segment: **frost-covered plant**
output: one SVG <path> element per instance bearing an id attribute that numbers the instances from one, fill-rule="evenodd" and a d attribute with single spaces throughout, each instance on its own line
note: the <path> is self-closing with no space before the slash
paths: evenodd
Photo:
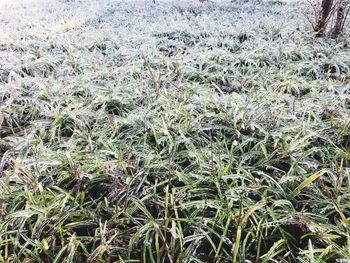
<path id="1" fill-rule="evenodd" d="M 332 262 L 349 259 L 350 175 L 349 111 L 350 107 L 350 52 L 346 41 L 335 44 L 325 39 L 311 37 L 304 29 L 306 22 L 302 13 L 306 6 L 302 1 L 214 1 L 204 4 L 191 0 L 157 0 L 156 6 L 149 0 L 128 1 L 122 0 L 11 0 L 0 3 L 0 262 L 287 262 Z"/>

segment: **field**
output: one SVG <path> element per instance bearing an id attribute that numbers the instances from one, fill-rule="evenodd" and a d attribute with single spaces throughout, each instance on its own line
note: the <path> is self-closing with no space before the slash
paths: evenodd
<path id="1" fill-rule="evenodd" d="M 309 10 L 305 1 L 261 0 L 214 1 L 202 4 L 195 0 L 169 1 L 75 0 L 8 0 L 0 3 L 0 151 L 0 262 L 288 262 L 350 262 L 350 33 L 348 28 L 341 39 L 315 38 L 305 15 Z"/>

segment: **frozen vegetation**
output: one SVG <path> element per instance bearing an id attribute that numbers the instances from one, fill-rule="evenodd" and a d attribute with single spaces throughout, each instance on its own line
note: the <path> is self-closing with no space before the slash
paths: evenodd
<path id="1" fill-rule="evenodd" d="M 340 41 L 314 37 L 304 14 L 309 11 L 305 1 L 260 0 L 214 1 L 202 4 L 197 1 L 182 1 L 84 0 L 15 0 L 2 0 L 0 7 L 0 262 L 255 262 L 333 262 L 350 259 L 350 40 L 348 29 Z"/>

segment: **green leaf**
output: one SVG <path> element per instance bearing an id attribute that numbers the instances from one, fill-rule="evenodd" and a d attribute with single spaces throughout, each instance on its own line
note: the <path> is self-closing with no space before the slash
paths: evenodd
<path id="1" fill-rule="evenodd" d="M 327 172 L 324 170 L 320 170 L 322 171 L 319 171 L 310 176 L 306 179 L 298 186 L 296 187 L 292 193 L 291 192 L 290 198 L 294 198 L 301 192 L 303 188 L 310 184 L 314 181 L 320 177 Z"/>

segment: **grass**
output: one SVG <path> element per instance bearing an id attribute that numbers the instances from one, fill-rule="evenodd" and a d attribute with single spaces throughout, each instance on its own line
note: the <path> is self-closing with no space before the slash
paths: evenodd
<path id="1" fill-rule="evenodd" d="M 57 1 L 49 5 L 41 2 L 9 6 L 0 10 L 3 28 L 0 46 L 0 262 L 315 262 L 334 262 L 338 260 L 350 260 L 350 197 L 349 190 L 350 162 L 350 132 L 349 42 L 314 38 L 302 13 L 306 7 L 302 2 L 262 1 L 221 2 L 205 4 L 189 1 L 152 3 L 147 1 L 137 3 L 120 1 Z"/>

